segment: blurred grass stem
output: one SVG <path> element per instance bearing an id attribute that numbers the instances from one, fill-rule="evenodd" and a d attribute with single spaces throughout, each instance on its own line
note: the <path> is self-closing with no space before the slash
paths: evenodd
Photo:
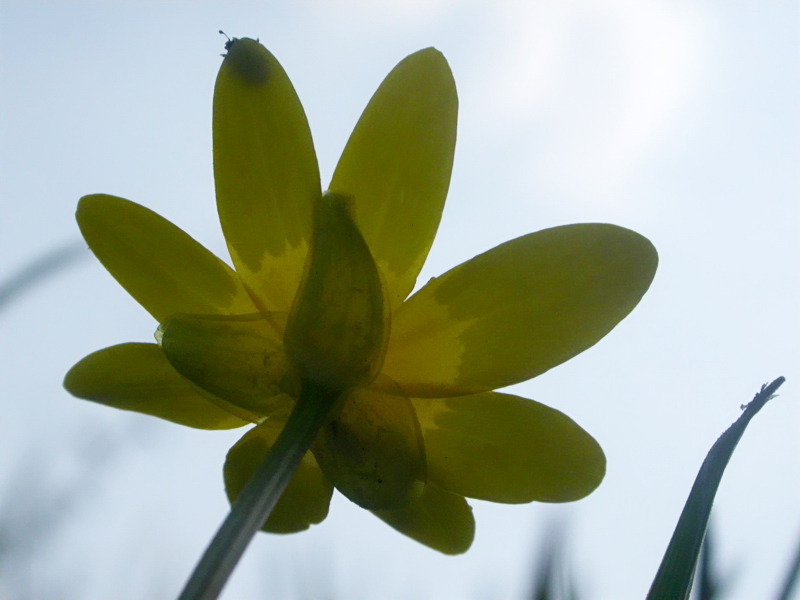
<path id="1" fill-rule="evenodd" d="M 800 573 L 800 545 L 798 545 L 795 554 L 791 563 L 784 582 L 783 587 L 777 600 L 790 600 L 794 591 L 797 587 L 798 577 Z"/>
<path id="2" fill-rule="evenodd" d="M 89 256 L 85 243 L 81 241 L 72 241 L 50 250 L 41 255 L 9 277 L 0 282 L 0 309 L 4 308 L 37 284 L 56 274 L 82 257 Z"/>

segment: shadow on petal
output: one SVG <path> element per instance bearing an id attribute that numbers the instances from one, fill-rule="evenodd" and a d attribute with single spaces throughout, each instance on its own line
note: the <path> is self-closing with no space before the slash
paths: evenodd
<path id="1" fill-rule="evenodd" d="M 363 388 L 358 388 L 349 392 L 345 399 L 340 414 L 320 430 L 313 449 L 323 471 L 341 493 L 363 508 L 372 510 L 402 508 L 418 497 L 426 478 L 426 463 L 422 437 L 413 406 L 408 398 Z"/>

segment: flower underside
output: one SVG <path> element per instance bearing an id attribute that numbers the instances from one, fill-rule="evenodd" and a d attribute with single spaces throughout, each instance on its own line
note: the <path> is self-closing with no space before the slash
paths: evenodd
<path id="1" fill-rule="evenodd" d="M 311 385 L 328 391 L 336 403 L 263 529 L 284 534 L 303 530 L 325 519 L 333 488 L 410 537 L 448 554 L 466 551 L 474 536 L 474 519 L 465 497 L 507 503 L 572 501 L 589 494 L 603 479 L 606 461 L 598 443 L 566 415 L 534 401 L 493 391 L 537 376 L 594 345 L 635 307 L 653 279 L 658 257 L 649 241 L 628 229 L 606 224 L 568 225 L 526 235 L 491 249 L 434 279 L 410 296 L 439 224 L 450 179 L 455 144 L 457 97 L 450 69 L 440 53 L 428 48 L 405 58 L 385 79 L 361 116 L 323 195 L 311 136 L 301 104 L 279 62 L 259 43 L 244 38 L 232 44 L 219 72 L 214 95 L 214 165 L 218 210 L 235 271 L 175 226 L 141 205 L 109 195 L 85 196 L 80 202 L 76 218 L 87 243 L 110 273 L 159 323 L 159 344 L 122 344 L 88 355 L 67 374 L 65 387 L 78 397 L 200 428 L 224 429 L 254 424 L 229 453 L 223 470 L 227 492 L 232 501 L 274 443 L 302 390 Z"/>

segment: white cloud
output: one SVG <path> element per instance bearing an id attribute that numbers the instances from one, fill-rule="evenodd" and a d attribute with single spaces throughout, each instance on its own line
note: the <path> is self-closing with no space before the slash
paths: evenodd
<path id="1" fill-rule="evenodd" d="M 586 0 L 562 3 L 508 3 L 499 6 L 496 26 L 505 32 L 491 37 L 505 41 L 493 48 L 485 62 L 501 66 L 488 71 L 488 81 L 482 87 L 485 97 L 478 103 L 503 125 L 503 134 L 534 141 L 525 145 L 536 154 L 522 158 L 532 166 L 523 170 L 551 192 L 585 202 L 621 202 L 636 174 L 685 116 L 699 86 L 707 54 L 707 28 L 703 12 L 695 4 L 657 2 L 639 3 Z"/>

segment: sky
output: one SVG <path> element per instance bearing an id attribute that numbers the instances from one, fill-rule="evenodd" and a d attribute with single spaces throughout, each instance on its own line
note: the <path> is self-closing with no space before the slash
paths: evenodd
<path id="1" fill-rule="evenodd" d="M 80 258 L 0 305 L 0 598 L 140 599 L 174 597 L 227 511 L 220 473 L 225 454 L 242 433 L 197 431 L 71 398 L 60 386 L 67 369 L 92 350 L 127 341 L 151 341 L 156 324 L 82 247 L 73 214 L 79 197 L 97 191 L 130 198 L 168 218 L 227 260 L 215 211 L 211 162 L 211 99 L 226 34 L 259 39 L 279 58 L 296 88 L 310 121 L 325 186 L 357 117 L 382 79 L 399 60 L 422 47 L 435 46 L 446 55 L 457 82 L 460 104 L 458 142 L 448 204 L 420 283 L 506 240 L 547 227 L 578 222 L 610 222 L 636 230 L 654 242 L 661 259 L 654 283 L 638 307 L 598 345 L 547 373 L 511 390 L 567 413 L 602 444 L 608 460 L 607 478 L 594 494 L 574 504 L 510 506 L 473 501 L 478 531 L 470 552 L 449 558 L 410 541 L 337 494 L 324 523 L 294 536 L 257 535 L 222 598 L 518 599 L 528 591 L 541 537 L 553 521 L 563 523 L 571 566 L 585 599 L 644 598 L 705 453 L 763 384 L 783 374 L 788 381 L 746 431 L 722 481 L 712 517 L 722 573 L 731 577 L 732 600 L 774 596 L 800 535 L 800 317 L 800 208 L 800 2 L 571 2 L 17 2 L 0 1 L 0 282 L 7 281 L 44 254 L 61 249 Z"/>

